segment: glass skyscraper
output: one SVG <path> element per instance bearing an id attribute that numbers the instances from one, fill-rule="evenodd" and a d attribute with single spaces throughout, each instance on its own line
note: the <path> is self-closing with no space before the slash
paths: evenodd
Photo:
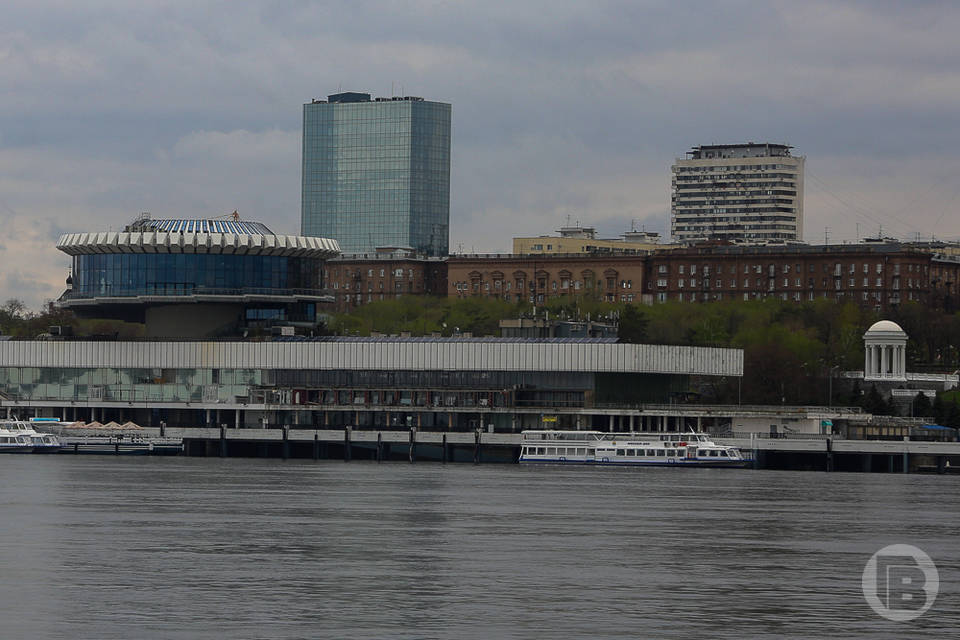
<path id="1" fill-rule="evenodd" d="M 314 101 L 304 105 L 302 171 L 301 235 L 337 239 L 344 253 L 370 253 L 381 247 L 411 248 L 430 256 L 447 256 L 449 246 L 450 138 L 451 106 L 445 103 L 426 101 L 419 97 L 371 98 L 370 94 L 349 92 L 330 95 L 327 101 Z"/>

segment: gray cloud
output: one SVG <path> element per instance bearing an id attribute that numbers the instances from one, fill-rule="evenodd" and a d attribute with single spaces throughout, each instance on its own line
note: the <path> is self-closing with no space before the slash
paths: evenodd
<path id="1" fill-rule="evenodd" d="M 508 251 L 512 236 L 549 233 L 570 219 L 593 225 L 610 237 L 636 223 L 664 233 L 668 230 L 670 164 L 693 144 L 749 140 L 786 141 L 807 157 L 806 238 L 817 242 L 828 225 L 833 240 L 851 240 L 866 233 L 959 237 L 956 148 L 960 142 L 960 10 L 949 3 L 847 2 L 518 2 L 208 2 L 204 3 L 92 1 L 75 3 L 12 0 L 0 7 L 0 213 L 9 227 L 4 266 L 16 259 L 23 281 L 49 282 L 49 294 L 34 286 L 30 305 L 57 293 L 69 262 L 51 246 L 60 231 L 118 228 L 144 209 L 159 217 L 219 215 L 235 209 L 282 232 L 298 231 L 301 104 L 342 87 L 386 95 L 393 89 L 454 104 L 451 248 Z"/>

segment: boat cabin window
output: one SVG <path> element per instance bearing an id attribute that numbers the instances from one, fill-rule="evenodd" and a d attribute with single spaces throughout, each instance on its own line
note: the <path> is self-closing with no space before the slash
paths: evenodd
<path id="1" fill-rule="evenodd" d="M 647 449 L 646 451 L 646 455 L 649 457 L 653 457 L 656 455 L 655 450 L 651 449 Z"/>
<path id="2" fill-rule="evenodd" d="M 546 448 L 544 447 L 538 447 L 537 450 L 537 454 L 540 455 L 545 455 L 546 453 Z"/>
<path id="3" fill-rule="evenodd" d="M 586 455 L 586 448 L 578 448 L 576 449 L 577 455 Z"/>
<path id="4" fill-rule="evenodd" d="M 617 449 L 616 451 L 616 455 L 621 456 L 625 456 L 626 454 L 624 449 Z"/>
<path id="5" fill-rule="evenodd" d="M 725 450 L 721 450 L 720 453 L 720 457 L 728 457 L 727 451 Z"/>
<path id="6" fill-rule="evenodd" d="M 713 457 L 717 457 L 718 455 L 718 451 L 716 450 L 710 450 L 710 456 Z"/>
<path id="7" fill-rule="evenodd" d="M 659 449 L 661 450 L 657 450 L 657 456 L 660 457 L 664 457 L 665 455 L 665 449 Z"/>

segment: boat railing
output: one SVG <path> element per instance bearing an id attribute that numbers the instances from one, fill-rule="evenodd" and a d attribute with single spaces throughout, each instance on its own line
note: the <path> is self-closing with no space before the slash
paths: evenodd
<path id="1" fill-rule="evenodd" d="M 777 432 L 779 433 L 759 432 L 741 432 L 729 431 L 727 432 L 715 432 L 709 434 L 711 438 L 724 439 L 749 439 L 753 437 L 765 439 L 785 439 L 808 440 L 824 440 L 828 439 L 835 440 L 843 439 L 841 435 L 833 434 L 789 433 Z"/>

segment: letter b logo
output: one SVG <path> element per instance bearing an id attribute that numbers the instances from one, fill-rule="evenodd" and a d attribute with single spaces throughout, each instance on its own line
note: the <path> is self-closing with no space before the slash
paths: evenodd
<path id="1" fill-rule="evenodd" d="M 930 557 L 916 546 L 897 544 L 885 547 L 874 554 L 865 566 L 862 578 L 862 589 L 867 602 L 879 615 L 894 621 L 908 621 L 920 616 L 934 604 L 939 588 L 939 576 L 935 565 Z"/>

